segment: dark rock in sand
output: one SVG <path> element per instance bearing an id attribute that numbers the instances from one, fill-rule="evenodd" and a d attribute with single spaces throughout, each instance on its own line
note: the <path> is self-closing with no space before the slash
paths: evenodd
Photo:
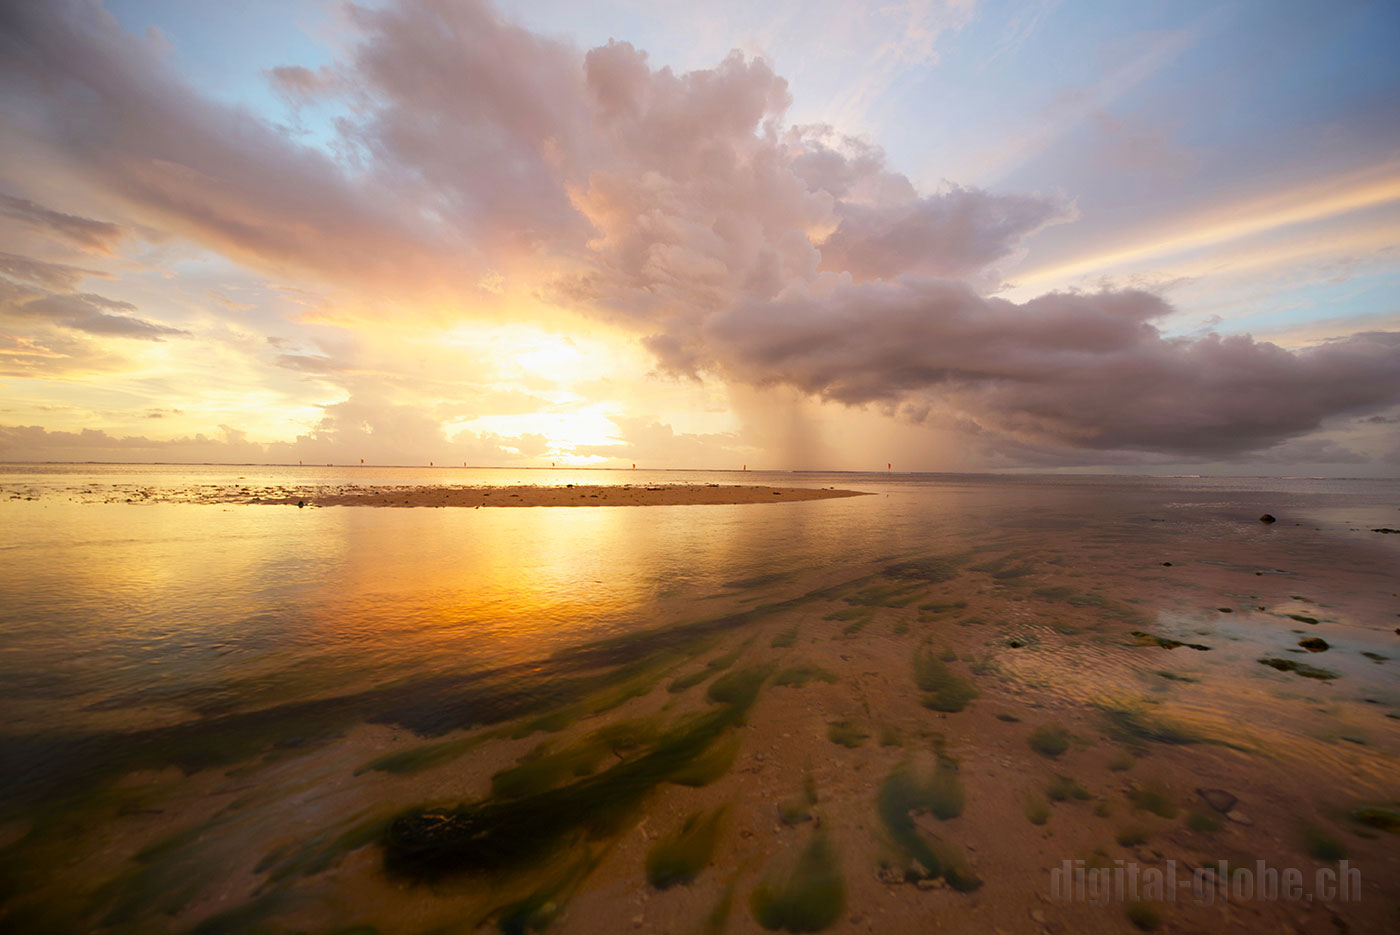
<path id="1" fill-rule="evenodd" d="M 1174 564 L 1171 562 L 1163 562 L 1162 565 L 1166 567 L 1170 567 Z"/>
<path id="2" fill-rule="evenodd" d="M 1275 517 L 1270 514 L 1266 513 L 1259 517 L 1259 521 L 1268 524 L 1273 523 L 1277 521 Z"/>
<path id="3" fill-rule="evenodd" d="M 1199 788 L 1195 791 L 1211 808 L 1220 813 L 1229 813 L 1239 801 L 1237 797 L 1227 791 L 1218 789 L 1203 789 Z"/>
<path id="4" fill-rule="evenodd" d="M 1329 649 L 1329 645 L 1325 640 L 1314 637 L 1304 639 L 1299 641 L 1298 645 L 1312 652 L 1322 652 Z"/>
<path id="5" fill-rule="evenodd" d="M 1400 534 L 1400 529 L 1382 527 L 1372 529 L 1373 532 L 1385 534 Z"/>

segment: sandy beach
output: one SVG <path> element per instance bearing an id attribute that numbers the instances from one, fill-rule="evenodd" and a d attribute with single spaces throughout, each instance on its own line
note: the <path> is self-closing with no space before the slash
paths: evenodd
<path id="1" fill-rule="evenodd" d="M 425 486 L 417 487 L 389 487 L 322 494 L 309 497 L 284 497 L 257 501 L 266 504 L 317 506 L 437 507 L 555 507 L 740 504 L 789 502 L 863 496 L 868 492 L 844 489 L 729 485 L 666 484 L 662 485 L 600 485 L 460 487 Z"/>

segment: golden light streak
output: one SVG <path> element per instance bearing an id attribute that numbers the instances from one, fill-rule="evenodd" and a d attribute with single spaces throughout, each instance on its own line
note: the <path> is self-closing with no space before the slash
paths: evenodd
<path id="1" fill-rule="evenodd" d="M 1389 163 L 1381 167 L 1309 188 L 1227 207 L 1186 223 L 1171 235 L 1049 267 L 1032 270 L 1015 278 L 1016 289 L 1042 288 L 1092 274 L 1105 274 L 1132 262 L 1176 255 L 1293 225 L 1316 221 L 1400 201 L 1400 167 Z"/>

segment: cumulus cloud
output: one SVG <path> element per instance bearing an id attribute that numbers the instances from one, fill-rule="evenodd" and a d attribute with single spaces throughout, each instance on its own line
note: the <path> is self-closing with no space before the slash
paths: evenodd
<path id="1" fill-rule="evenodd" d="M 1059 195 L 992 192 L 952 185 L 925 193 L 888 166 L 880 147 L 824 127 L 786 125 L 791 88 L 766 62 L 735 52 L 712 68 L 676 74 L 623 40 L 584 51 L 514 26 L 486 3 L 413 0 L 348 10 L 358 36 L 341 62 L 316 72 L 290 64 L 270 76 L 287 95 L 339 97 L 345 104 L 335 153 L 301 145 L 248 114 L 200 97 L 98 7 L 56 0 L 0 6 L 0 82 L 13 103 L 0 110 L 0 131 L 21 133 L 63 153 L 93 183 L 189 237 L 263 268 L 295 267 L 349 285 L 447 283 L 469 296 L 501 280 L 502 258 L 527 259 L 540 296 L 633 329 L 666 372 L 754 385 L 784 385 L 830 401 L 958 424 L 1035 448 L 1221 456 L 1271 447 L 1341 416 L 1360 417 L 1400 402 L 1400 335 L 1362 333 L 1293 351 L 1243 336 L 1167 337 L 1158 324 L 1172 309 L 1158 296 L 1132 290 L 1050 294 L 1019 304 L 995 298 L 996 265 L 1015 255 L 1038 229 L 1074 218 L 1074 206 Z M 89 295 L 76 293 L 27 301 L 25 310 L 80 330 L 128 329 L 128 336 L 159 336 Z M 331 412 L 306 444 L 365 444 L 346 413 Z M 288 353 L 279 366 L 321 375 L 333 361 Z M 406 410 L 373 433 L 376 444 L 416 425 Z M 58 231 L 59 221 L 12 198 L 6 209 Z M 399 441 L 429 438 L 420 424 Z"/>

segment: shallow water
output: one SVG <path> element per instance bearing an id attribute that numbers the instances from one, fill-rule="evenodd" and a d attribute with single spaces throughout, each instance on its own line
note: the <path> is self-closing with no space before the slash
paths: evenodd
<path id="1" fill-rule="evenodd" d="M 737 886 L 729 930 L 757 930 L 744 901 L 766 865 L 805 842 L 759 817 L 749 838 L 735 830 L 773 789 L 745 785 L 789 745 L 783 776 L 814 769 L 847 794 L 826 805 L 849 879 L 865 878 L 889 841 L 858 830 L 873 813 L 873 783 L 916 748 L 957 743 L 966 764 L 1011 755 L 991 740 L 993 708 L 1077 724 L 1089 746 L 1140 748 L 1132 729 L 1160 721 L 1204 744 L 1157 750 L 1184 803 L 1199 772 L 1282 782 L 1251 811 L 1312 809 L 1351 836 L 1340 814 L 1353 804 L 1400 799 L 1396 718 L 1400 713 L 1400 537 L 1370 531 L 1400 525 L 1400 482 L 1367 480 L 1020 477 L 469 469 L 0 465 L 0 754 L 0 855 L 14 874 L 0 921 L 112 931 L 264 931 L 366 926 L 356 931 L 471 930 L 478 922 L 510 928 L 516 911 L 488 894 L 522 884 L 450 875 L 432 891 L 403 890 L 387 820 L 418 808 L 494 802 L 491 774 L 566 748 L 574 759 L 543 793 L 610 805 L 606 829 L 559 829 L 532 857 L 530 878 L 559 880 L 525 915 L 563 930 L 633 930 L 632 910 L 613 919 L 606 893 L 649 891 L 629 830 L 662 820 L 692 788 L 646 765 L 712 754 L 710 732 L 662 757 L 667 737 L 708 711 L 740 752 L 696 793 L 707 807 L 738 810 L 708 873 L 647 903 L 642 922 L 669 931 Z M 555 509 L 303 509 L 231 501 L 355 486 L 718 482 L 850 488 L 876 496 L 784 504 Z M 811 662 L 833 675 L 800 688 L 768 686 L 742 706 L 668 683 L 708 659 L 717 673 Z M 944 651 L 981 695 L 965 712 L 935 714 L 920 706 L 908 662 L 918 646 Z M 824 736 L 835 716 L 908 739 L 846 752 Z M 625 803 L 585 787 L 610 761 L 648 778 Z M 652 718 L 635 746 L 594 749 L 579 739 L 608 722 Z M 973 911 L 966 905 L 920 906 L 891 901 L 892 931 Z M 992 914 L 1022 897 L 989 898 L 1013 871 L 984 857 L 982 897 Z M 1320 681 L 1258 664 L 1258 658 L 1297 659 L 1338 676 Z M 840 926 L 881 909 L 853 882 Z M 897 569 L 933 556 L 953 570 L 921 577 Z M 1295 645 L 1306 635 L 1326 638 L 1329 651 L 1306 654 Z M 769 638 L 795 630 L 795 650 Z M 1081 750 L 1086 777 L 1103 766 Z M 1164 648 L 1148 638 L 1209 646 Z"/>

